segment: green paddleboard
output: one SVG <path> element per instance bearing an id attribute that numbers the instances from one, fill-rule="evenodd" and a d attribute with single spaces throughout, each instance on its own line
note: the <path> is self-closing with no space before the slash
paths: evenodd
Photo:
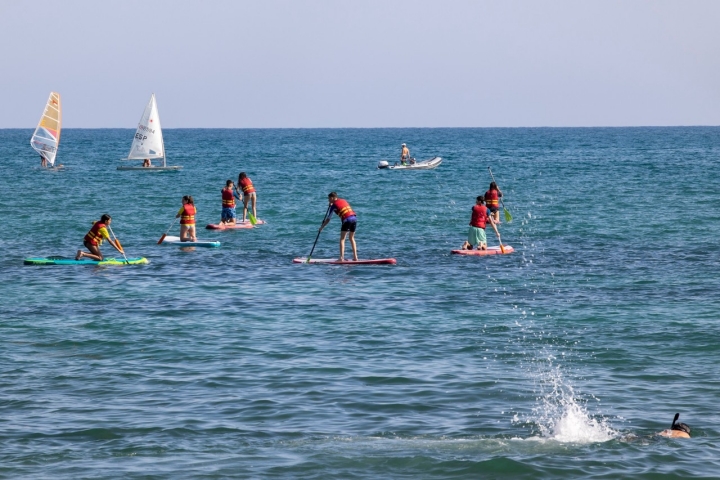
<path id="1" fill-rule="evenodd" d="M 107 258 L 102 261 L 99 261 L 87 259 L 76 260 L 72 258 L 57 256 L 53 256 L 49 257 L 33 257 L 24 259 L 24 264 L 27 265 L 123 265 L 128 264 L 132 265 L 145 264 L 149 263 L 145 257 L 140 257 L 128 258 L 127 261 L 123 258 L 118 259 L 114 258 Z"/>

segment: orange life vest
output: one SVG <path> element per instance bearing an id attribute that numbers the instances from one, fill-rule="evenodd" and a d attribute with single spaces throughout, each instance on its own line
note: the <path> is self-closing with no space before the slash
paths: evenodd
<path id="1" fill-rule="evenodd" d="M 222 195 L 222 207 L 225 208 L 234 208 L 235 206 L 235 202 L 232 190 L 226 188 L 221 191 Z"/>
<path id="2" fill-rule="evenodd" d="M 248 178 L 247 177 L 240 180 L 240 185 L 242 189 L 243 194 L 247 194 L 252 193 L 256 191 L 253 186 L 252 181 Z"/>
<path id="3" fill-rule="evenodd" d="M 351 208 L 349 203 L 343 199 L 337 199 L 333 204 L 335 208 L 337 214 L 342 219 L 340 220 L 344 222 L 348 217 L 356 215 Z"/>
<path id="4" fill-rule="evenodd" d="M 88 242 L 92 245 L 98 246 L 101 245 L 104 239 L 109 237 L 106 226 L 103 222 L 98 221 L 94 222 L 93 226 L 88 233 L 84 236 L 84 242 Z"/>
<path id="5" fill-rule="evenodd" d="M 499 208 L 499 198 L 498 191 L 493 189 L 494 190 L 489 190 L 485 193 L 484 197 L 486 204 L 488 208 Z"/>
<path id="6" fill-rule="evenodd" d="M 197 211 L 194 205 L 188 204 L 184 204 L 182 208 L 177 212 L 181 214 L 180 225 L 195 225 L 195 216 Z"/>
<path id="7" fill-rule="evenodd" d="M 487 208 L 483 205 L 475 205 L 472 209 L 472 214 L 470 224 L 471 226 L 484 229 L 486 228 L 486 224 L 488 217 L 488 212 Z"/>

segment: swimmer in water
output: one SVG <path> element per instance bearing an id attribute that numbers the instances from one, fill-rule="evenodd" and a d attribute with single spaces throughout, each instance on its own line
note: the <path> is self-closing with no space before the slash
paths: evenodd
<path id="1" fill-rule="evenodd" d="M 687 424 L 681 423 L 677 423 L 680 414 L 676 413 L 670 429 L 661 431 L 656 435 L 660 436 L 672 438 L 691 438 L 690 433 L 690 428 Z"/>

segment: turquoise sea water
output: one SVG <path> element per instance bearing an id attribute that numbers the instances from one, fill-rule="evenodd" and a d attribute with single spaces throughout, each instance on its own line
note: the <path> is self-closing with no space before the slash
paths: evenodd
<path id="1" fill-rule="evenodd" d="M 127 154 L 134 130 L 64 130 L 58 157 L 66 171 L 44 172 L 29 145 L 31 130 L 0 130 L 0 336 L 0 478 L 717 478 L 720 467 L 718 396 L 720 384 L 720 244 L 720 128 L 698 128 L 246 130 L 166 130 L 165 141 L 170 164 L 184 165 L 180 173 L 117 172 L 118 159 Z M 291 264 L 292 257 L 308 255 L 332 189 L 350 201 L 359 218 L 357 239 L 361 257 L 396 257 L 397 266 L 349 267 Z M 515 221 L 501 225 L 503 242 L 517 248 L 513 255 L 476 258 L 449 255 L 464 241 L 471 205 L 490 183 L 487 167 L 491 166 Z M 147 256 L 150 265 L 123 267 L 24 267 L 24 256 L 74 255 L 91 223 L 106 211 L 129 256 Z M 220 187 L 245 170 L 258 188 L 258 216 L 268 223 L 253 230 L 213 232 L 201 228 L 220 219 Z M 220 249 L 185 249 L 156 245 L 187 193 L 196 197 L 200 238 L 222 240 Z M 380 159 L 394 162 L 404 141 L 418 159 L 441 155 L 444 163 L 433 171 L 384 171 L 374 168 Z M 651 435 L 669 426 L 676 411 L 692 427 L 693 440 L 660 439 Z M 314 257 L 337 257 L 339 222 L 335 218 L 321 236 Z"/>

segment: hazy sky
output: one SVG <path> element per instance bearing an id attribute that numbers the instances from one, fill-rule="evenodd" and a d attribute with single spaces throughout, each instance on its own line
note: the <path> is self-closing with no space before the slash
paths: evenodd
<path id="1" fill-rule="evenodd" d="M 64 127 L 135 127 L 152 92 L 156 93 L 163 127 L 410 127 L 720 125 L 720 1 L 662 0 L 583 1 L 345 0 L 168 1 L 154 0 L 32 1 L 0 0 L 0 128 L 35 127 L 51 89 L 62 94 Z"/>

